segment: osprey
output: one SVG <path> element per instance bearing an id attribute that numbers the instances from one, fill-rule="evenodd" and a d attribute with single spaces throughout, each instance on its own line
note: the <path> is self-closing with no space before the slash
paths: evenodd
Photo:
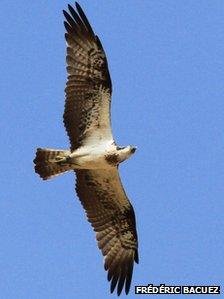
<path id="1" fill-rule="evenodd" d="M 125 291 L 128 295 L 131 283 L 134 261 L 138 264 L 138 245 L 134 210 L 125 193 L 119 176 L 118 167 L 120 163 L 127 159 L 135 152 L 136 148 L 132 146 L 118 147 L 113 138 L 110 121 L 110 111 L 112 87 L 106 56 L 99 38 L 93 31 L 80 5 L 76 2 L 76 10 L 68 4 L 68 12 L 63 11 L 66 20 L 64 24 L 66 29 L 65 38 L 67 42 L 67 70 L 68 76 L 65 90 L 66 98 L 63 118 L 65 127 L 70 140 L 70 150 L 58 150 L 38 147 L 34 161 L 36 173 L 45 180 L 71 170 L 76 173 L 76 191 L 87 215 L 88 220 L 94 228 L 98 245 L 104 257 L 104 267 L 108 274 L 108 281 L 111 281 L 111 293 L 116 287 L 119 296 L 125 284 Z"/>

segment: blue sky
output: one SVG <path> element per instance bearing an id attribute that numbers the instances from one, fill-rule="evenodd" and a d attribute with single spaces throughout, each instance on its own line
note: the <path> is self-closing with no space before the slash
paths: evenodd
<path id="1" fill-rule="evenodd" d="M 123 184 L 135 209 L 139 239 L 140 264 L 135 267 L 129 298 L 134 298 L 134 285 L 160 284 L 205 285 L 222 284 L 224 275 L 223 253 L 224 249 L 223 227 L 224 223 L 224 161 L 223 157 L 224 139 L 224 58 L 224 3 L 220 0 L 205 1 L 201 0 L 176 1 L 170 0 L 89 1 L 83 0 L 81 4 L 95 31 L 99 35 L 107 54 L 113 86 L 112 120 L 114 136 L 119 145 L 133 144 L 138 146 L 137 153 L 120 167 Z M 0 218 L 1 228 L 0 271 L 0 299 L 33 299 L 112 298 L 104 269 L 102 256 L 96 245 L 95 237 L 75 193 L 75 182 L 73 172 L 43 183 L 34 172 L 32 162 L 36 147 L 68 148 L 68 142 L 62 122 L 66 76 L 65 67 L 65 47 L 62 9 L 66 8 L 68 1 L 22 1 L 2 0 L 0 14 L 1 105 L 0 114 L 1 138 L 1 182 Z M 172 298 L 167 295 L 156 298 Z"/>

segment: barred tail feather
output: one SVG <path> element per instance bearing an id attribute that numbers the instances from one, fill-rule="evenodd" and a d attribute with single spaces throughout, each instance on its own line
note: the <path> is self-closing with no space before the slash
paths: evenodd
<path id="1" fill-rule="evenodd" d="M 64 150 L 44 149 L 38 148 L 36 152 L 36 156 L 33 162 L 35 163 L 35 172 L 39 174 L 39 175 L 42 179 L 46 180 L 65 172 L 71 170 L 71 166 L 70 165 L 66 165 L 66 163 L 59 163 L 65 159 L 70 153 L 70 151 Z"/>

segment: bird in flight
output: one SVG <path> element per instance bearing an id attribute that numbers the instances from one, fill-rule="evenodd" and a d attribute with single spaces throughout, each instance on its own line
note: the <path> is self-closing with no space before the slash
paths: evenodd
<path id="1" fill-rule="evenodd" d="M 46 180 L 68 171 L 74 171 L 76 175 L 76 191 L 89 221 L 94 229 L 99 248 L 104 256 L 104 267 L 108 274 L 108 281 L 111 281 L 111 294 L 116 287 L 118 296 L 124 287 L 127 295 L 130 289 L 134 262 L 138 263 L 138 245 L 135 216 L 133 208 L 125 192 L 120 179 L 118 170 L 119 164 L 129 158 L 135 151 L 137 147 L 131 146 L 120 147 L 115 143 L 112 133 L 110 117 L 112 86 L 107 60 L 103 47 L 98 37 L 94 32 L 80 5 L 76 2 L 76 9 L 68 4 L 68 12 L 63 11 L 66 20 L 64 24 L 66 30 L 65 37 L 67 44 L 67 53 L 66 57 L 67 67 L 67 81 L 65 91 L 65 106 L 63 118 L 65 127 L 70 141 L 70 150 L 61 150 L 46 148 L 37 148 L 35 160 L 35 171 L 42 179 Z"/>

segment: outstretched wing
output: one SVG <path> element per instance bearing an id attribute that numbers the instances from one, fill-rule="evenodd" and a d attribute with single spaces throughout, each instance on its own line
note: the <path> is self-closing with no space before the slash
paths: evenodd
<path id="1" fill-rule="evenodd" d="M 91 143 L 97 143 L 101 140 L 113 140 L 110 122 L 110 106 L 112 89 L 106 56 L 99 38 L 95 35 L 81 7 L 76 3 L 77 12 L 69 5 L 69 13 L 63 11 L 66 21 L 64 24 L 67 31 L 65 35 L 67 43 L 67 57 L 66 55 L 68 78 L 65 90 L 66 96 L 64 115 L 64 122 L 71 144 L 71 150 L 74 150 L 84 144 Z"/>
<path id="2" fill-rule="evenodd" d="M 129 291 L 131 282 L 134 261 L 138 264 L 138 248 L 136 227 L 134 210 L 129 201 L 122 186 L 117 168 L 115 167 L 111 170 L 76 170 L 77 177 L 76 188 L 77 193 L 86 212 L 89 221 L 92 225 L 96 234 L 98 245 L 105 257 L 105 270 L 108 270 L 108 280 L 111 281 L 111 292 L 113 292 L 117 284 L 117 292 L 119 296 L 125 283 L 125 287 L 126 295 Z"/>

